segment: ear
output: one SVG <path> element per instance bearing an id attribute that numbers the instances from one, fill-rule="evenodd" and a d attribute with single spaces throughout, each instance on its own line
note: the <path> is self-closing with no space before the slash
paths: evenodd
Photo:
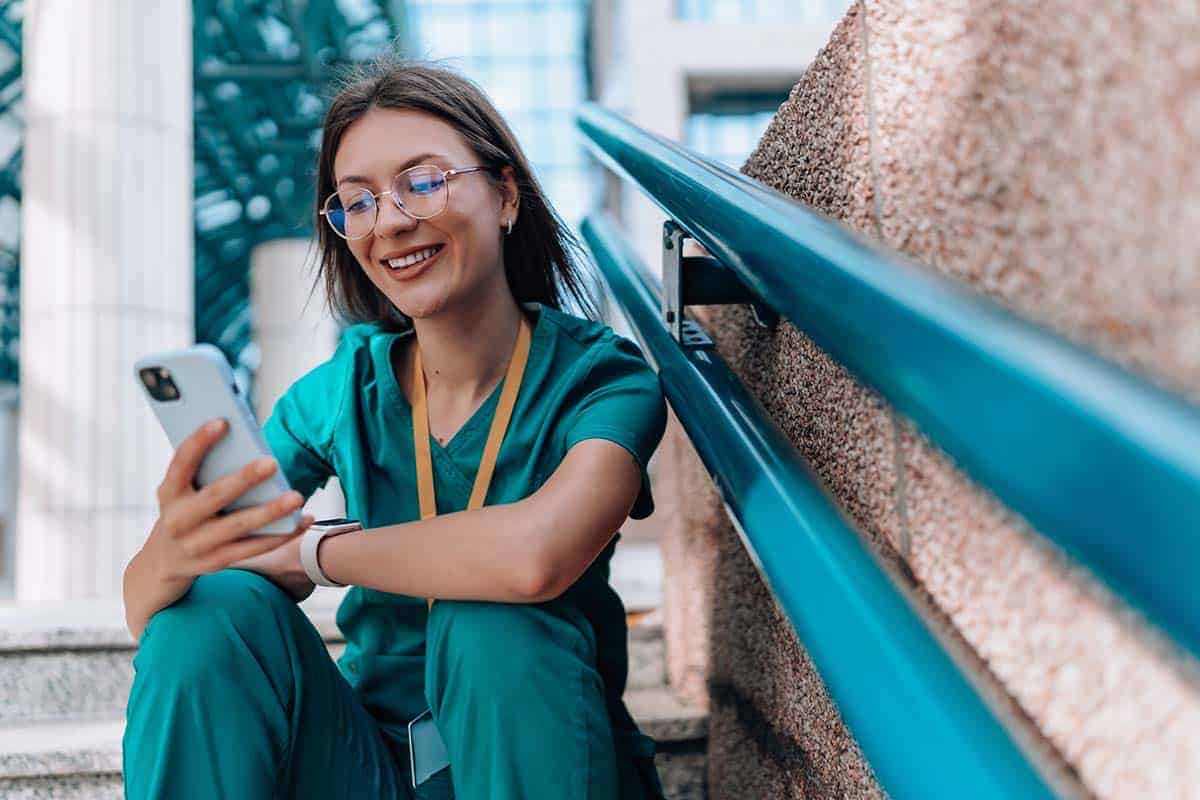
<path id="1" fill-rule="evenodd" d="M 519 188 L 516 181 L 514 169 L 510 164 L 501 168 L 499 186 L 502 202 L 500 210 L 501 220 L 511 219 L 515 224 L 518 214 L 519 204 Z"/>

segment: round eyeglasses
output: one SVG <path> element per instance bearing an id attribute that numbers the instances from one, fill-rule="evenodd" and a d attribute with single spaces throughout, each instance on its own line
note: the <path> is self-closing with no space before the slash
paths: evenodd
<path id="1" fill-rule="evenodd" d="M 378 218 L 378 198 L 388 194 L 399 210 L 415 219 L 422 220 L 436 216 L 446 208 L 449 197 L 448 179 L 458 175 L 492 169 L 486 166 L 474 166 L 443 170 L 435 165 L 418 165 L 404 170 L 393 177 L 388 191 L 375 194 L 364 188 L 347 187 L 330 195 L 325 201 L 320 211 L 337 235 L 349 240 L 361 239 L 372 233 Z"/>

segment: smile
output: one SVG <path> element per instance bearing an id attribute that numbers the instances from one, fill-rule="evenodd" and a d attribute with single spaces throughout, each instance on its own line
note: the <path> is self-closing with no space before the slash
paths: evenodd
<path id="1" fill-rule="evenodd" d="M 442 249 L 443 245 L 439 244 L 396 259 L 391 259 L 386 262 L 392 270 L 408 268 L 422 263 L 437 254 Z"/>

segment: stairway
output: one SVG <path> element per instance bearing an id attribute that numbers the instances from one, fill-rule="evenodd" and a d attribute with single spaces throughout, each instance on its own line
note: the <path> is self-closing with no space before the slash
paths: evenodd
<path id="1" fill-rule="evenodd" d="M 133 643 L 123 623 L 124 616 L 119 601 L 81 603 L 59 611 L 0 608 L 0 797 L 10 800 L 50 798 L 99 800 L 122 797 L 121 750 L 125 703 L 132 678 Z M 658 741 L 658 768 L 668 798 L 682 800 L 704 799 L 707 713 L 681 704 L 664 684 L 663 638 L 656 612 L 634 616 L 630 629 L 630 671 L 626 702 L 642 729 Z M 333 658 L 345 647 L 333 619 L 342 590 L 320 588 L 302 605 L 326 640 Z"/>

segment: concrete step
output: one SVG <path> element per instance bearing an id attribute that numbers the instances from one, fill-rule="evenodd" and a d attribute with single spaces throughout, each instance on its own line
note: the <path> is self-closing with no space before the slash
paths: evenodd
<path id="1" fill-rule="evenodd" d="M 98 601 L 55 610 L 0 608 L 0 725 L 75 719 L 92 719 L 123 714 L 133 676 L 132 661 L 136 646 L 124 625 L 124 613 L 119 601 Z M 644 689 L 665 683 L 662 630 L 653 613 L 629 629 L 629 689 Z M 339 657 L 345 645 L 335 623 L 335 612 L 345 590 L 321 589 L 301 604 L 328 644 L 332 657 Z"/>
<path id="2" fill-rule="evenodd" d="M 62 800 L 103 800 L 122 797 L 121 742 L 124 726 L 123 717 L 0 725 L 0 797 L 12 800 L 53 797 Z M 656 764 L 670 800 L 703 800 L 705 796 L 705 749 L 708 713 L 682 703 L 666 688 L 627 691 L 625 701 L 643 731 L 658 741 Z"/>
<path id="3" fill-rule="evenodd" d="M 54 797 L 58 800 L 105 800 L 122 797 L 121 748 L 124 719 L 78 720 L 10 725 L 0 725 L 0 796 L 10 800 L 29 800 Z"/>
<path id="4" fill-rule="evenodd" d="M 641 730 L 657 741 L 655 762 L 667 800 L 707 800 L 707 756 L 708 712 L 681 701 L 669 687 L 664 687 L 627 691 L 624 697 L 626 704 Z"/>

